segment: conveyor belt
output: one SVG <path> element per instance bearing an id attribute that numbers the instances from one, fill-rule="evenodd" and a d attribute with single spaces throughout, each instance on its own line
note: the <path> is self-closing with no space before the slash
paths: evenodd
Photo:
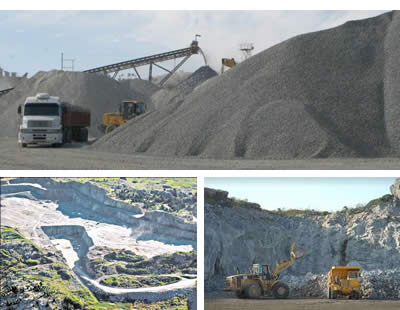
<path id="1" fill-rule="evenodd" d="M 15 88 L 7 88 L 9 89 L 0 90 L 0 96 L 7 94 L 9 92 Z"/>
<path id="2" fill-rule="evenodd" d="M 98 73 L 100 72 L 105 74 L 114 72 L 118 72 L 122 70 L 131 69 L 141 66 L 147 65 L 151 65 L 154 63 L 190 56 L 193 54 L 197 54 L 199 49 L 197 41 L 193 41 L 190 47 L 172 51 L 158 54 L 139 58 L 126 61 L 104 66 L 99 67 L 90 69 L 83 72 L 90 73 Z M 171 71 L 161 68 L 169 72 Z"/>

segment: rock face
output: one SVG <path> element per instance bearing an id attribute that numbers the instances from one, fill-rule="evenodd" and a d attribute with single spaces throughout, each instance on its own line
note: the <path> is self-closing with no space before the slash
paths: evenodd
<path id="1" fill-rule="evenodd" d="M 326 275 L 332 265 L 355 265 L 360 266 L 364 272 L 385 272 L 392 269 L 394 275 L 399 275 L 400 247 L 400 202 L 390 202 L 371 206 L 355 214 L 340 212 L 325 215 L 304 215 L 288 216 L 255 208 L 245 203 L 235 204 L 230 199 L 217 202 L 205 199 L 205 277 L 207 289 L 222 289 L 223 278 L 228 275 L 235 274 L 237 266 L 243 272 L 248 272 L 250 265 L 254 263 L 269 263 L 274 266 L 278 260 L 288 259 L 290 244 L 294 242 L 308 254 L 291 267 L 282 273 L 282 276 L 291 276 L 296 277 L 302 281 L 289 279 L 289 283 L 294 282 L 298 292 L 302 292 L 301 286 L 315 275 L 320 276 Z M 319 291 L 313 290 L 312 294 L 319 295 Z M 309 273 L 309 279 L 304 278 Z M 321 288 L 321 293 L 326 291 Z M 370 296 L 376 296 L 371 292 Z"/>
<path id="2" fill-rule="evenodd" d="M 303 158 L 396 156 L 400 154 L 400 128 L 397 123 L 400 118 L 399 92 L 400 50 L 400 12 L 396 11 L 365 20 L 351 21 L 332 29 L 301 35 L 283 42 L 249 58 L 224 74 L 208 80 L 197 87 L 185 98 L 159 108 L 145 118 L 138 119 L 94 144 L 93 148 L 97 150 L 127 153 L 142 152 L 150 154 L 177 156 L 196 156 L 212 158 L 283 159 Z"/>
<path id="3" fill-rule="evenodd" d="M 395 183 L 395 184 L 392 185 L 390 189 L 392 194 L 395 198 L 395 199 L 400 200 L 400 178 L 398 178 Z"/>

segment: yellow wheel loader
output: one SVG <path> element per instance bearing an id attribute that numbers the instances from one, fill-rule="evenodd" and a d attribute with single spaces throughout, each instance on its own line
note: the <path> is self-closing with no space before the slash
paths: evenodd
<path id="1" fill-rule="evenodd" d="M 225 70 L 225 67 L 232 68 L 236 66 L 237 64 L 234 58 L 229 59 L 227 58 L 222 58 L 221 74 L 223 74 Z"/>
<path id="2" fill-rule="evenodd" d="M 339 297 L 347 297 L 351 299 L 358 299 L 361 297 L 360 280 L 360 267 L 354 266 L 333 266 L 328 274 L 328 280 L 327 295 L 328 299 L 335 299 Z"/>
<path id="3" fill-rule="evenodd" d="M 145 103 L 131 100 L 127 100 L 120 103 L 119 112 L 104 113 L 102 118 L 102 122 L 99 128 L 102 131 L 107 134 L 128 121 L 133 118 L 144 113 L 145 111 Z"/>
<path id="4" fill-rule="evenodd" d="M 227 277 L 225 283 L 225 290 L 233 291 L 238 298 L 258 298 L 268 293 L 272 293 L 275 298 L 282 299 L 288 298 L 289 294 L 289 289 L 288 285 L 278 280 L 281 272 L 294 264 L 296 260 L 304 256 L 304 252 L 297 248 L 296 244 L 294 242 L 291 247 L 290 255 L 290 259 L 279 262 L 271 272 L 269 264 L 253 264 L 250 274 L 238 274 Z"/>

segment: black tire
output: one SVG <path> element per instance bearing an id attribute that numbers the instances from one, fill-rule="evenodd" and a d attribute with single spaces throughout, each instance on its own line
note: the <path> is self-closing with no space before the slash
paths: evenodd
<path id="1" fill-rule="evenodd" d="M 234 291 L 236 292 L 235 293 L 236 297 L 240 298 L 244 298 L 243 292 L 239 289 Z"/>
<path id="2" fill-rule="evenodd" d="M 257 284 L 249 284 L 245 289 L 245 296 L 252 299 L 259 298 L 261 295 L 262 291 L 261 287 Z"/>
<path id="3" fill-rule="evenodd" d="M 88 129 L 86 128 L 81 128 L 80 131 L 80 142 L 88 142 Z"/>
<path id="4" fill-rule="evenodd" d="M 71 143 L 72 141 L 72 132 L 71 128 L 65 128 L 63 134 L 63 143 L 62 141 L 63 145 L 65 143 Z"/>
<path id="5" fill-rule="evenodd" d="M 289 288 L 286 284 L 281 282 L 278 282 L 273 286 L 272 290 L 273 296 L 278 299 L 284 299 L 288 298 L 289 294 Z"/>
<path id="6" fill-rule="evenodd" d="M 332 291 L 331 295 L 332 293 L 332 299 L 337 299 L 338 293 L 337 291 Z"/>
<path id="7" fill-rule="evenodd" d="M 27 144 L 25 143 L 20 143 L 20 146 L 23 148 L 27 147 Z"/>
<path id="8" fill-rule="evenodd" d="M 328 299 L 332 299 L 332 292 L 330 287 L 328 287 L 327 293 L 327 297 Z"/>
<path id="9" fill-rule="evenodd" d="M 115 129 L 119 127 L 119 125 L 117 124 L 111 124 L 107 126 L 105 130 L 105 134 L 109 134 L 110 133 Z"/>
<path id="10" fill-rule="evenodd" d="M 356 291 L 352 291 L 350 298 L 353 299 L 357 300 L 360 299 L 360 294 Z"/>
<path id="11" fill-rule="evenodd" d="M 74 128 L 70 129 L 72 130 L 72 141 L 75 141 L 80 142 L 81 140 L 81 129 L 79 128 Z"/>

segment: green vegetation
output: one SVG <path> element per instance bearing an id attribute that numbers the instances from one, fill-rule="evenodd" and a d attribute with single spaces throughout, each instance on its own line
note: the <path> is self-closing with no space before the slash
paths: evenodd
<path id="1" fill-rule="evenodd" d="M 117 250 L 115 251 L 110 253 L 104 256 L 104 259 L 108 261 L 114 261 L 114 260 L 127 262 L 131 262 L 133 263 L 138 262 L 144 259 L 144 257 L 135 254 L 131 251 L 129 250 Z"/>
<path id="2" fill-rule="evenodd" d="M 389 194 L 387 194 L 375 199 L 369 201 L 366 205 L 360 204 L 353 208 L 343 207 L 343 208 L 341 212 L 352 215 L 357 214 L 381 204 L 391 202 L 393 199 L 393 195 Z"/>
<path id="3" fill-rule="evenodd" d="M 118 309 L 127 310 L 139 309 L 144 310 L 158 310 L 162 309 L 179 310 L 187 310 L 187 298 L 184 296 L 177 296 L 173 298 L 165 301 L 157 302 L 149 304 L 141 302 L 135 302 L 135 304 L 123 303 L 118 303 L 100 302 L 94 305 L 87 307 L 87 309 L 94 310 L 114 310 Z"/>
<path id="4" fill-rule="evenodd" d="M 150 310 L 161 309 L 187 309 L 186 302 L 184 298 L 173 299 L 157 303 L 148 304 L 142 303 L 135 303 L 134 308 L 132 303 L 122 303 L 100 302 L 88 289 L 75 279 L 69 268 L 57 254 L 46 253 L 40 248 L 24 237 L 20 230 L 7 226 L 0 226 L 1 243 L 6 242 L 10 244 L 6 248 L 0 248 L 0 276 L 1 280 L 0 287 L 0 297 L 5 303 L 0 302 L 1 306 L 19 305 L 20 299 L 15 299 L 16 295 L 22 299 L 28 297 L 32 299 L 47 298 L 49 305 L 55 309 L 90 309 L 94 310 L 129 309 L 146 309 Z M 158 278 L 158 284 L 171 283 L 172 279 Z"/>
<path id="5" fill-rule="evenodd" d="M 160 183 L 163 185 L 171 186 L 171 187 L 179 189 L 182 187 L 184 187 L 195 190 L 193 191 L 195 192 L 196 191 L 197 181 L 196 183 L 196 178 L 184 177 L 161 177 L 147 178 L 138 177 L 134 178 L 127 178 L 127 182 L 128 181 L 135 184 L 135 187 L 140 188 L 145 188 L 147 184 L 153 184 Z"/>
<path id="6" fill-rule="evenodd" d="M 284 209 L 270 210 L 262 209 L 260 205 L 256 203 L 249 203 L 247 199 L 243 200 L 233 197 L 224 199 L 223 201 L 218 201 L 211 199 L 207 199 L 207 203 L 214 205 L 220 204 L 227 207 L 232 207 L 236 206 L 245 208 L 254 209 L 267 213 L 272 214 L 287 216 L 307 215 L 308 216 L 326 216 L 332 214 L 332 212 L 326 211 L 320 211 L 312 209 Z M 387 194 L 380 197 L 372 200 L 365 205 L 359 204 L 353 208 L 349 208 L 346 206 L 339 212 L 351 215 L 360 213 L 368 209 L 383 203 L 387 203 L 393 200 L 393 195 Z"/>
<path id="7" fill-rule="evenodd" d="M 121 275 L 115 275 L 104 278 L 99 282 L 105 285 L 114 287 L 135 288 L 161 286 L 169 284 L 175 283 L 181 280 L 181 277 L 171 276 L 159 276 L 155 275 L 145 276 Z"/>
<path id="8" fill-rule="evenodd" d="M 11 227 L 2 225 L 0 228 L 0 237 L 2 241 L 3 242 L 19 240 L 24 240 L 24 238 L 18 230 Z"/>

